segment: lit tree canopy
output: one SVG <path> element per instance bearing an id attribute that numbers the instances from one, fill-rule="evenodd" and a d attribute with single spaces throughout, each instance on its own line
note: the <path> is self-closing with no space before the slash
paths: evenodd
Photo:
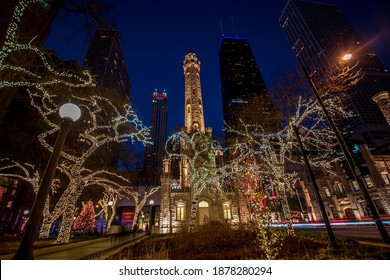
<path id="1" fill-rule="evenodd" d="M 286 191 L 290 191 L 298 178 L 296 173 L 287 171 L 287 162 L 302 164 L 301 157 L 297 156 L 299 149 L 295 132 L 295 128 L 299 128 L 305 151 L 310 151 L 309 160 L 312 165 L 322 168 L 331 173 L 333 168 L 332 164 L 341 157 L 335 154 L 336 144 L 336 139 L 334 134 L 329 128 L 320 107 L 314 97 L 301 97 L 305 90 L 299 82 L 299 79 L 291 78 L 289 82 L 278 89 L 282 91 L 279 100 L 283 102 L 280 106 L 282 125 L 280 129 L 275 126 L 275 131 L 271 132 L 258 124 L 250 124 L 242 122 L 234 127 L 226 125 L 225 132 L 238 137 L 234 147 L 242 153 L 246 153 L 250 156 L 243 162 L 249 166 L 247 173 L 254 182 L 267 178 L 272 185 L 276 185 L 282 205 L 284 215 L 287 222 L 288 233 L 293 233 L 289 207 L 287 200 Z M 337 66 L 319 90 L 330 113 L 333 117 L 338 119 L 352 117 L 351 113 L 346 111 L 341 100 L 342 96 L 347 89 L 357 83 L 361 76 L 360 70 L 356 70 L 356 65 L 351 67 L 343 63 Z M 251 110 L 259 108 L 248 108 Z"/>
<path id="2" fill-rule="evenodd" d="M 184 171 L 187 175 L 185 184 L 192 188 L 191 196 L 192 204 L 190 217 L 193 222 L 196 217 L 196 211 L 199 197 L 202 191 L 206 190 L 211 194 L 217 194 L 223 197 L 229 188 L 228 186 L 232 187 L 232 183 L 236 177 L 241 176 L 242 165 L 238 164 L 248 155 L 245 152 L 236 156 L 234 160 L 227 164 L 221 166 L 217 165 L 215 159 L 216 155 L 222 154 L 226 151 L 218 141 L 212 139 L 210 135 L 197 131 L 191 133 L 187 133 L 182 130 L 171 135 L 166 142 L 166 150 L 168 157 L 181 159 L 183 166 L 188 170 Z"/>
<path id="3" fill-rule="evenodd" d="M 19 28 L 21 24 L 21 20 L 28 6 L 32 4 L 42 2 L 37 0 L 21 0 L 17 5 L 8 29 L 5 42 L 0 51 L 0 89 L 7 88 L 25 88 L 34 89 L 43 93 L 48 93 L 53 86 L 58 85 L 62 85 L 71 88 L 80 88 L 93 86 L 93 81 L 91 76 L 88 71 L 83 71 L 81 74 L 57 69 L 53 62 L 52 56 L 47 52 L 30 44 L 23 44 L 18 42 Z"/>
<path id="4" fill-rule="evenodd" d="M 71 150 L 64 150 L 61 155 L 65 159 L 58 164 L 61 172 L 67 176 L 69 182 L 67 187 L 59 199 L 50 215 L 45 215 L 45 224 L 50 224 L 61 215 L 66 215 L 68 223 L 63 223 L 57 242 L 68 242 L 70 230 L 72 212 L 82 192 L 87 185 L 96 183 L 96 176 L 107 175 L 104 171 L 94 171 L 88 167 L 91 157 L 101 150 L 104 145 L 111 143 L 121 143 L 129 140 L 133 142 L 138 141 L 144 144 L 150 143 L 149 128 L 143 126 L 142 122 L 140 121 L 130 105 L 126 104 L 121 107 L 115 106 L 111 101 L 106 98 L 97 96 L 92 96 L 88 98 L 84 98 L 73 96 L 72 98 L 80 107 L 82 111 L 82 123 L 78 126 L 79 132 L 78 136 L 70 137 L 70 142 Z M 32 105 L 38 109 L 51 129 L 39 135 L 38 137 L 43 146 L 51 151 L 53 148 L 54 136 L 59 129 L 59 126 L 56 121 L 57 110 L 58 106 L 51 96 L 46 96 L 42 99 L 39 94 L 30 93 Z M 101 185 L 107 183 L 100 179 L 99 184 Z"/>

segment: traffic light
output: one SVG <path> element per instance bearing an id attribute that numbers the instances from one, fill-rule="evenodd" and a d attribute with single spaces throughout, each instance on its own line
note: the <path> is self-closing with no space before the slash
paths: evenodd
<path id="1" fill-rule="evenodd" d="M 354 140 L 351 133 L 348 133 L 343 135 L 344 142 L 346 145 L 354 162 L 355 166 L 359 168 L 360 171 L 363 176 L 370 174 L 369 170 L 367 166 L 363 166 L 366 164 L 365 158 L 364 160 L 363 154 L 361 148 L 362 142 L 358 140 Z M 348 167 L 349 168 L 348 164 L 345 160 L 344 166 Z"/>

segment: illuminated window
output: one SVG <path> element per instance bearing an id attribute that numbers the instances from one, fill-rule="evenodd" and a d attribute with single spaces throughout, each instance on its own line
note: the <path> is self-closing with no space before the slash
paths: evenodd
<path id="1" fill-rule="evenodd" d="M 385 182 L 385 184 L 390 184 L 390 179 L 389 174 L 385 173 L 383 173 L 381 174 Z"/>
<path id="2" fill-rule="evenodd" d="M 249 102 L 242 99 L 232 99 L 232 101 L 230 102 L 235 103 L 245 103 L 245 104 Z"/>
<path id="3" fill-rule="evenodd" d="M 359 191 L 360 189 L 359 185 L 358 185 L 357 181 L 353 180 L 355 181 L 352 181 L 352 186 L 353 184 L 354 191 Z"/>
<path id="4" fill-rule="evenodd" d="M 177 204 L 176 211 L 176 220 L 181 221 L 183 221 L 185 217 L 185 211 L 184 213 L 185 207 L 184 209 L 184 204 L 180 203 L 181 204 Z"/>
<path id="5" fill-rule="evenodd" d="M 330 197 L 331 195 L 331 194 L 328 188 L 326 187 L 324 188 L 324 192 L 326 196 L 326 197 Z"/>
<path id="6" fill-rule="evenodd" d="M 174 190 L 179 190 L 181 188 L 180 185 L 176 184 L 175 185 L 171 185 L 171 189 Z"/>
<path id="7" fill-rule="evenodd" d="M 230 204 L 228 203 L 224 203 L 223 206 L 224 219 L 232 219 L 231 212 Z"/>
<path id="8" fill-rule="evenodd" d="M 209 206 L 207 202 L 206 201 L 202 201 L 199 203 L 199 207 L 208 207 Z"/>
<path id="9" fill-rule="evenodd" d="M 368 188 L 372 188 L 374 186 L 372 182 L 370 177 L 369 176 L 365 176 L 364 179 L 366 181 Z"/>
<path id="10" fill-rule="evenodd" d="M 345 191 L 342 184 L 340 182 L 336 182 L 335 186 L 339 194 L 344 194 L 345 192 Z"/>

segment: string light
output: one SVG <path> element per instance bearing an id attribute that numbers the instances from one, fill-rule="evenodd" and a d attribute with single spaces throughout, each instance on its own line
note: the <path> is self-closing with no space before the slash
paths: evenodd
<path id="1" fill-rule="evenodd" d="M 122 112 L 107 99 L 102 97 L 96 96 L 89 98 L 82 98 L 73 96 L 73 100 L 77 100 L 80 107 L 85 109 L 87 114 L 83 117 L 90 120 L 89 125 L 80 131 L 80 138 L 90 145 L 87 146 L 83 145 L 84 151 L 79 155 L 72 154 L 63 150 L 61 155 L 65 160 L 58 165 L 58 169 L 70 179 L 67 187 L 53 208 L 50 212 L 48 207 L 45 208 L 43 224 L 40 234 L 41 239 L 48 237 L 51 225 L 55 220 L 62 216 L 62 222 L 60 231 L 56 243 L 67 243 L 69 240 L 75 210 L 78 199 L 85 188 L 90 185 L 98 185 L 103 187 L 114 186 L 120 188 L 121 184 L 114 181 L 119 180 L 125 181 L 126 179 L 113 173 L 106 171 L 93 171 L 84 167 L 88 159 L 100 148 L 104 145 L 110 143 L 121 143 L 130 140 L 133 142 L 139 141 L 145 145 L 150 143 L 149 128 L 143 126 L 142 122 L 138 118 L 133 109 L 128 105 L 124 105 Z M 47 141 L 50 135 L 55 134 L 59 129 L 59 125 L 54 121 L 58 106 L 49 95 L 44 98 L 39 98 L 40 94 L 29 91 L 32 102 L 30 103 L 42 114 L 44 121 L 52 128 L 38 136 L 40 143 L 50 151 L 54 150 L 52 144 Z M 102 112 L 103 108 L 112 108 L 110 117 Z M 112 176 L 116 179 L 111 181 L 105 177 Z M 128 131 L 131 125 L 133 131 Z M 104 118 L 99 117 L 103 114 Z"/>
<path id="2" fill-rule="evenodd" d="M 0 51 L 0 89 L 9 87 L 14 88 L 28 88 L 40 91 L 44 94 L 48 94 L 50 88 L 56 85 L 63 85 L 69 88 L 77 88 L 90 87 L 94 85 L 92 77 L 88 71 L 82 71 L 81 73 L 73 74 L 62 70 L 58 71 L 49 63 L 47 52 L 30 44 L 17 43 L 17 39 L 19 34 L 19 28 L 22 19 L 28 6 L 41 1 L 34 0 L 20 0 L 17 4 L 9 25 L 6 35 L 5 41 Z M 40 69 L 38 73 L 45 73 L 45 77 L 29 69 L 32 65 Z M 22 63 L 32 59 L 33 58 L 33 63 L 26 63 L 29 65 L 13 65 L 9 63 Z M 19 55 L 26 59 L 10 59 Z"/>
<path id="3" fill-rule="evenodd" d="M 222 199 L 226 199 L 226 192 L 224 188 L 234 181 L 241 174 L 243 166 L 239 164 L 248 155 L 245 152 L 237 156 L 234 160 L 227 164 L 218 167 L 215 162 L 215 154 L 218 153 L 220 154 L 226 151 L 218 141 L 212 139 L 208 136 L 200 131 L 196 131 L 189 134 L 183 131 L 179 131 L 168 137 L 165 148 L 167 155 L 171 158 L 180 158 L 187 171 L 187 177 L 184 178 L 184 183 L 191 187 L 191 199 L 190 222 L 195 223 L 199 197 L 203 191 L 208 191 L 210 195 L 214 196 L 218 195 Z"/>
<path id="4" fill-rule="evenodd" d="M 301 159 L 296 158 L 296 151 L 298 151 L 298 147 L 294 130 L 294 126 L 299 127 L 304 131 L 302 141 L 306 150 L 318 152 L 309 156 L 310 163 L 314 166 L 322 168 L 329 172 L 333 172 L 333 163 L 341 159 L 335 153 L 335 148 L 336 138 L 329 128 L 324 126 L 324 118 L 319 107 L 313 98 L 304 99 L 300 97 L 297 102 L 297 106 L 294 114 L 290 117 L 289 121 L 283 129 L 278 132 L 268 135 L 261 125 L 250 125 L 241 121 L 239 131 L 225 124 L 225 131 L 233 135 L 237 135 L 237 139 L 245 139 L 245 141 L 237 140 L 234 149 L 237 151 L 245 151 L 250 156 L 246 161 L 249 176 L 253 182 L 257 182 L 261 178 L 267 178 L 271 186 L 275 185 L 277 188 L 278 197 L 281 203 L 283 215 L 286 222 L 287 229 L 287 233 L 293 235 L 294 233 L 290 211 L 287 199 L 287 192 L 292 192 L 294 186 L 299 178 L 297 173 L 286 170 L 287 163 L 291 163 L 302 164 Z M 327 103 L 332 110 L 337 112 L 345 117 L 349 117 L 351 115 L 341 107 L 337 106 L 328 98 Z"/>
<path id="5" fill-rule="evenodd" d="M 86 98 L 73 97 L 82 109 L 87 112 L 89 124 L 84 131 L 80 131 L 79 139 L 88 144 L 85 146 L 82 154 L 78 156 L 65 152 L 61 154 L 66 160 L 60 166 L 61 171 L 67 175 L 69 179 L 69 186 L 57 203 L 51 217 L 47 222 L 51 223 L 61 215 L 67 215 L 66 220 L 66 227 L 62 226 L 56 242 L 61 243 L 68 243 L 70 235 L 70 230 L 73 214 L 71 210 L 67 211 L 63 211 L 65 206 L 74 210 L 76 206 L 77 200 L 86 186 L 91 182 L 103 186 L 109 183 L 102 178 L 92 180 L 98 173 L 91 173 L 91 176 L 85 175 L 92 172 L 84 167 L 87 160 L 101 147 L 109 143 L 121 143 L 130 140 L 133 142 L 139 141 L 145 145 L 150 142 L 149 128 L 143 126 L 142 122 L 138 118 L 131 106 L 125 104 L 122 114 L 108 99 L 98 96 L 94 96 L 88 99 Z M 57 125 L 50 121 L 50 116 L 47 112 L 55 112 L 47 106 L 39 106 L 35 102 L 34 104 L 44 117 L 54 128 L 45 132 L 38 137 L 43 146 L 52 151 L 52 145 L 47 142 L 48 137 L 59 129 Z M 102 108 L 111 108 L 111 114 L 105 114 Z M 133 132 L 128 132 L 129 124 L 133 127 Z M 101 115 L 108 116 L 101 119 Z M 47 113 L 43 110 L 46 107 Z M 54 108 L 58 106 L 52 104 Z"/>
<path id="6" fill-rule="evenodd" d="M 158 187 L 153 187 L 149 190 L 145 190 L 144 194 L 141 200 L 139 199 L 141 195 L 140 193 L 136 192 L 134 192 L 130 194 L 133 198 L 135 202 L 135 212 L 133 221 L 133 225 L 137 224 L 137 222 L 139 214 L 143 208 L 146 203 L 147 199 L 156 192 L 160 189 L 160 186 L 156 186 Z"/>
<path id="7" fill-rule="evenodd" d="M 81 211 L 74 221 L 73 225 L 73 229 L 80 232 L 85 235 L 89 232 L 93 232 L 94 230 L 95 218 L 94 205 L 91 199 L 85 203 L 83 201 L 82 204 L 82 209 Z"/>
<path id="8" fill-rule="evenodd" d="M 99 96 L 82 97 L 78 96 L 67 96 L 82 107 L 84 118 L 89 124 L 81 129 L 79 138 L 84 150 L 73 153 L 69 151 L 62 151 L 61 155 L 63 160 L 57 168 L 68 177 L 68 185 L 62 193 L 58 193 L 59 187 L 55 190 L 60 197 L 52 208 L 45 207 L 43 225 L 39 237 L 47 237 L 52 223 L 62 215 L 62 223 L 57 242 L 68 242 L 73 221 L 77 201 L 85 187 L 91 184 L 99 185 L 105 187 L 111 186 L 118 187 L 116 181 L 119 177 L 112 180 L 106 180 L 100 175 L 109 176 L 115 176 L 114 174 L 103 171 L 92 171 L 86 168 L 86 161 L 104 145 L 111 143 L 121 143 L 127 141 L 134 142 L 138 141 L 145 145 L 150 143 L 150 128 L 144 126 L 130 105 L 125 104 L 122 108 L 116 106 L 106 98 Z M 39 111 L 49 128 L 38 136 L 39 141 L 48 151 L 53 152 L 53 145 L 50 141 L 59 130 L 58 118 L 57 113 L 59 105 L 57 96 L 53 94 L 58 85 L 66 92 L 81 89 L 92 88 L 94 84 L 92 77 L 88 71 L 77 71 L 73 73 L 53 65 L 48 52 L 29 44 L 24 44 L 17 41 L 20 24 L 25 12 L 29 5 L 40 2 L 36 1 L 20 0 L 17 5 L 8 29 L 5 42 L 0 51 L 0 88 L 24 88 L 31 99 L 31 105 Z M 32 182 L 33 177 L 24 176 L 26 180 L 30 180 L 37 189 L 39 178 Z M 12 59 L 20 56 L 26 60 Z M 33 67 L 40 70 L 38 72 L 34 71 Z M 29 58 L 33 58 L 30 63 Z"/>

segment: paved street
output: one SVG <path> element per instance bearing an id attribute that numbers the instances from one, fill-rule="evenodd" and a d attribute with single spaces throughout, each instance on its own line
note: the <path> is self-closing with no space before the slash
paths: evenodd
<path id="1" fill-rule="evenodd" d="M 381 237 L 377 228 L 373 223 L 365 222 L 358 223 L 331 223 L 332 230 L 336 236 L 350 237 L 359 240 L 359 239 L 364 240 L 376 240 L 381 241 Z M 300 231 L 305 231 L 319 233 L 327 235 L 325 225 L 321 224 L 300 224 L 298 225 L 294 225 L 295 230 Z M 390 236 L 390 226 L 388 220 L 384 224 L 387 231 Z"/>
<path id="2" fill-rule="evenodd" d="M 122 236 L 110 236 L 90 241 L 70 244 L 66 245 L 58 246 L 36 250 L 34 252 L 34 259 L 39 260 L 78 260 L 83 259 L 91 255 L 130 241 L 145 236 L 144 232 L 133 235 L 130 233 L 126 235 Z M 1 256 L 1 259 L 11 259 L 13 255 L 8 255 L 6 256 Z M 78 244 L 77 248 L 75 246 Z"/>

